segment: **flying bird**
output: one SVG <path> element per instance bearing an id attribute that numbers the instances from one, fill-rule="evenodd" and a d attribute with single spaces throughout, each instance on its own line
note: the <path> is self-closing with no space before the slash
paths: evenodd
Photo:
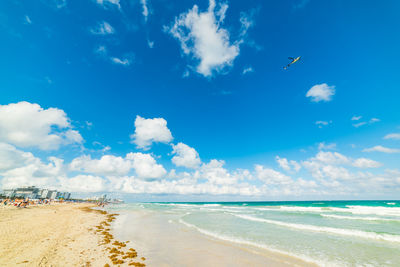
<path id="1" fill-rule="evenodd" d="M 291 57 L 287 58 L 290 60 L 292 61 L 288 64 L 288 65 L 284 67 L 285 70 L 293 64 L 300 60 L 301 56 L 295 58 Z"/>

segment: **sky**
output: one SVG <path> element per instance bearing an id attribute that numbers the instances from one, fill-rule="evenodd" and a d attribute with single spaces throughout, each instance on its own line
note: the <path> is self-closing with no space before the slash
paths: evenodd
<path id="1" fill-rule="evenodd" d="M 16 0 L 0 2 L 0 89 L 0 189 L 28 185 L 70 191 L 76 196 L 100 195 L 104 193 L 130 201 L 218 201 L 348 199 L 400 199 L 400 68 L 399 1 L 322 1 L 308 0 L 264 1 L 255 0 L 239 1 L 91 0 L 47 0 L 29 1 Z M 285 70 L 290 58 L 299 56 L 300 60 Z"/>

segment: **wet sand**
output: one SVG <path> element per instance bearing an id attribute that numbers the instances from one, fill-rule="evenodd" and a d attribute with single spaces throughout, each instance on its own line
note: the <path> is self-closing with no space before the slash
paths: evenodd
<path id="1" fill-rule="evenodd" d="M 136 251 L 127 243 L 116 241 L 110 233 L 109 227 L 115 216 L 90 209 L 94 205 L 86 204 L 53 204 L 55 205 L 31 206 L 27 208 L 0 207 L 0 266 L 111 266 L 118 261 L 120 266 L 144 266 L 143 261 L 136 255 Z"/>
<path id="2" fill-rule="evenodd" d="M 282 254 L 253 247 L 240 245 L 215 239 L 202 234 L 196 230 L 171 220 L 166 219 L 164 215 L 153 212 L 141 211 L 120 212 L 115 222 L 113 231 L 117 239 L 131 240 L 133 245 L 138 251 L 142 255 L 149 259 L 146 262 L 147 266 L 154 266 L 158 267 L 171 266 L 247 266 L 315 266 L 315 264 L 303 261 L 299 259 Z"/>

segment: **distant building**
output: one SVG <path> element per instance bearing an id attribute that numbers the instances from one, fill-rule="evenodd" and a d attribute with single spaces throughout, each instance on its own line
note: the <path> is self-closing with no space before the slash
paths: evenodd
<path id="1" fill-rule="evenodd" d="M 44 199 L 49 197 L 49 192 L 51 192 L 51 191 L 47 189 L 43 189 L 41 193 L 40 198 L 43 198 Z"/>
<path id="2" fill-rule="evenodd" d="M 71 199 L 70 198 L 71 194 L 69 192 L 65 192 L 62 194 L 62 198 L 65 200 Z"/>
<path id="3" fill-rule="evenodd" d="M 52 199 L 58 199 L 58 198 L 60 194 L 59 192 L 55 191 L 53 191 L 50 196 L 49 198 Z"/>
<path id="4" fill-rule="evenodd" d="M 25 186 L 27 187 L 23 187 L 11 189 L 4 189 L 2 194 L 6 197 L 11 198 L 15 197 L 16 198 L 43 199 L 59 199 L 61 198 L 65 200 L 70 199 L 71 194 L 68 192 L 59 192 L 55 190 L 43 189 L 38 188 L 34 186 Z"/>
<path id="5" fill-rule="evenodd" d="M 38 194 L 40 189 L 35 187 L 36 186 L 28 186 L 24 187 L 16 188 L 14 193 L 14 197 L 27 198 L 34 199 L 38 198 Z"/>
<path id="6" fill-rule="evenodd" d="M 4 191 L 3 189 L 3 193 L 6 197 L 10 198 L 14 197 L 15 193 L 15 190 L 13 189 L 5 189 Z"/>

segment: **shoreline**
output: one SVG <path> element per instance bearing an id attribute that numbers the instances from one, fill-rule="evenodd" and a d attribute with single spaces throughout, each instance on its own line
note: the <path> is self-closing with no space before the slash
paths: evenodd
<path id="1" fill-rule="evenodd" d="M 162 213 L 136 210 L 122 211 L 115 221 L 113 231 L 117 238 L 132 240 L 136 248 L 142 253 L 148 257 L 148 266 L 222 266 L 229 266 L 233 267 L 246 266 L 272 266 L 276 267 L 293 266 L 319 266 L 315 261 L 306 260 L 298 257 L 269 249 L 231 242 L 215 238 L 204 234 L 173 219 L 166 218 Z"/>
<path id="2" fill-rule="evenodd" d="M 13 207 L 0 208 L 0 261 L 3 266 L 110 266 L 117 264 L 121 266 L 145 266 L 145 259 L 138 256 L 136 250 L 128 245 L 129 241 L 123 242 L 116 240 L 111 233 L 111 224 L 118 214 L 110 214 L 103 210 L 93 209 L 96 205 L 83 203 L 62 203 L 39 206 L 30 206 L 22 209 Z"/>

